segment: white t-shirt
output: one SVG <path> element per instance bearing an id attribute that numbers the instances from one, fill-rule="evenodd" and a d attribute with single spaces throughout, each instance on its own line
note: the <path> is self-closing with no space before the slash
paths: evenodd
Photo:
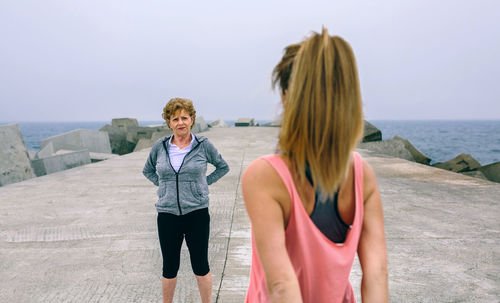
<path id="1" fill-rule="evenodd" d="M 182 149 L 172 143 L 173 135 L 171 138 L 169 142 L 170 143 L 169 148 L 169 159 L 171 163 L 172 166 L 176 172 L 178 172 L 183 162 L 184 158 L 189 151 L 191 150 L 195 140 L 195 135 L 191 133 L 192 139 L 190 145 Z"/>

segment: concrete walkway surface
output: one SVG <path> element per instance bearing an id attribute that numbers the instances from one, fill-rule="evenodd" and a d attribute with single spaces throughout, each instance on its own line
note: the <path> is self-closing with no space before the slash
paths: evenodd
<path id="1" fill-rule="evenodd" d="M 161 302 L 161 255 L 156 231 L 155 186 L 142 176 L 142 168 L 150 149 L 22 182 L 0 187 L 0 302 Z M 384 207 L 389 260 L 391 302 L 500 302 L 500 268 L 499 217 L 500 184 L 464 176 L 398 159 L 382 157 L 360 150 L 377 174 Z M 251 260 L 250 226 L 241 197 L 240 175 L 249 163 L 260 156 L 274 152 L 278 128 L 250 127 L 213 129 L 202 134 L 213 142 L 230 166 L 230 173 L 210 187 L 210 201 L 211 226 L 209 256 L 213 279 L 213 302 L 243 302 L 248 283 Z M 187 248 L 183 245 L 175 302 L 200 302 L 196 281 L 191 271 Z M 357 261 L 350 276 L 359 302 L 360 267 Z"/>

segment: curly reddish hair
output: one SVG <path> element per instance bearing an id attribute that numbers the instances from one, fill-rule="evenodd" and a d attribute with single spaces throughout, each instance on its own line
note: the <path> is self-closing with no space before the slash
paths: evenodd
<path id="1" fill-rule="evenodd" d="M 166 122 L 168 126 L 170 118 L 170 117 L 176 113 L 180 110 L 185 110 L 193 119 L 193 126 L 195 122 L 196 112 L 194 108 L 193 102 L 189 99 L 185 98 L 180 98 L 176 97 L 169 100 L 163 109 L 162 117 Z"/>

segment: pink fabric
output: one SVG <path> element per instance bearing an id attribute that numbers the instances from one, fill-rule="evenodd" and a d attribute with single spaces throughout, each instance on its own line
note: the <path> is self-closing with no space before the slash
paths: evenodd
<path id="1" fill-rule="evenodd" d="M 352 227 L 348 232 L 346 240 L 343 244 L 337 244 L 330 241 L 314 224 L 305 210 L 295 187 L 290 173 L 284 161 L 277 155 L 270 155 L 261 158 L 269 162 L 279 174 L 287 188 L 291 199 L 291 211 L 289 221 L 285 233 L 287 251 L 296 273 L 300 286 L 303 302 L 312 302 L 316 303 L 327 302 L 355 302 L 353 290 L 349 280 L 349 276 L 357 249 L 361 231 L 363 218 L 363 169 L 361 157 L 358 153 L 353 153 L 354 163 L 355 203 L 355 215 Z M 265 275 L 255 247 L 255 242 L 252 235 L 252 262 L 249 287 L 247 293 L 246 302 L 252 303 L 270 302 L 267 291 Z"/>

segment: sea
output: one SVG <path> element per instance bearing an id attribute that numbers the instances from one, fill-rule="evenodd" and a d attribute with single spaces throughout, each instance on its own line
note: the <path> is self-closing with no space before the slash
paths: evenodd
<path id="1" fill-rule="evenodd" d="M 414 146 L 432 159 L 432 163 L 447 161 L 462 153 L 470 154 L 483 165 L 500 161 L 500 120 L 412 120 L 406 121 L 384 120 L 369 120 L 372 124 L 382 131 L 383 140 L 391 139 L 396 135 L 408 139 Z M 0 122 L 0 125 L 14 123 L 18 124 L 28 150 L 35 151 L 39 150 L 42 140 L 49 137 L 77 129 L 98 130 L 110 121 L 98 121 L 95 122 Z M 163 123 L 163 121 L 141 121 L 139 125 L 150 125 Z M 230 127 L 234 125 L 235 120 L 225 120 Z M 268 122 L 264 120 L 256 120 L 261 124 Z"/>
<path id="2" fill-rule="evenodd" d="M 409 120 L 404 121 L 384 120 L 372 120 L 371 123 L 381 130 L 383 140 L 391 139 L 396 135 L 407 139 L 419 150 L 432 159 L 431 164 L 450 160 L 463 153 L 472 155 L 481 165 L 485 165 L 500 161 L 500 120 Z"/>

